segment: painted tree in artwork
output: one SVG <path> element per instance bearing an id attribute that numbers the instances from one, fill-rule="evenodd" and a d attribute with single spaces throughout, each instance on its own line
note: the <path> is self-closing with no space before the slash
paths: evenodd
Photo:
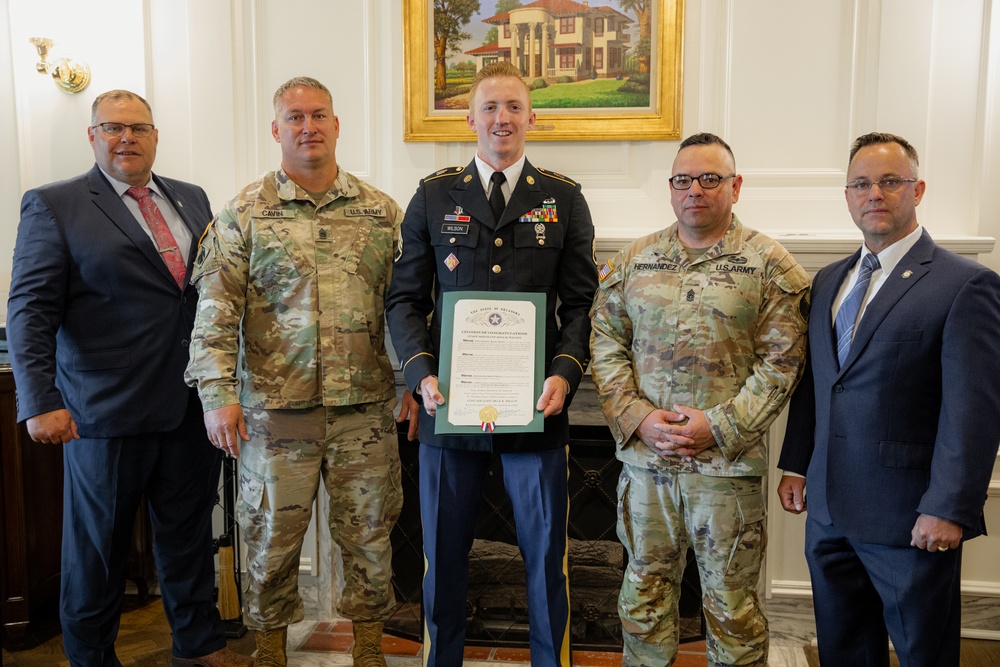
<path id="1" fill-rule="evenodd" d="M 446 60 L 449 55 L 460 52 L 460 42 L 472 36 L 461 29 L 468 24 L 472 15 L 480 9 L 480 0 L 434 0 L 434 43 L 435 71 L 434 86 L 436 90 L 443 90 L 446 86 Z"/>
<path id="2" fill-rule="evenodd" d="M 495 11 L 494 16 L 501 14 L 522 6 L 521 0 L 497 0 L 495 7 Z M 482 43 L 485 45 L 499 41 L 499 32 L 497 26 L 492 26 L 487 32 L 486 36 Z"/>
<path id="3" fill-rule="evenodd" d="M 635 48 L 636 54 L 639 59 L 639 73 L 646 73 L 650 71 L 651 20 L 652 6 L 656 0 L 617 0 L 622 8 L 634 12 L 639 26 L 639 41 Z"/>

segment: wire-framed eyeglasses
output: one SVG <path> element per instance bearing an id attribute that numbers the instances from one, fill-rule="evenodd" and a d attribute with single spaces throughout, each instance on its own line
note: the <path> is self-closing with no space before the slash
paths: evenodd
<path id="1" fill-rule="evenodd" d="M 880 190 L 887 193 L 893 193 L 898 191 L 909 183 L 915 183 L 918 179 L 914 178 L 886 177 L 876 181 L 872 181 L 865 179 L 857 180 L 847 184 L 845 187 L 848 192 L 857 196 L 863 196 L 869 193 L 873 185 L 877 184 Z"/>
<path id="2" fill-rule="evenodd" d="M 142 138 L 150 136 L 155 128 L 154 125 L 146 123 L 128 124 L 108 122 L 94 124 L 94 128 L 100 127 L 106 135 L 114 137 L 121 136 L 127 128 L 131 131 L 132 135 L 137 138 Z"/>
<path id="3" fill-rule="evenodd" d="M 713 189 L 718 187 L 724 180 L 735 177 L 735 174 L 725 176 L 713 173 L 706 173 L 696 177 L 684 174 L 679 174 L 667 179 L 675 190 L 687 190 L 691 188 L 696 179 L 703 189 Z"/>

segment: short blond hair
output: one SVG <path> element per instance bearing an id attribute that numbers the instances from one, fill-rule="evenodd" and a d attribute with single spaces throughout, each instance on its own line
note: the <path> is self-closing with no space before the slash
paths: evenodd
<path id="1" fill-rule="evenodd" d="M 494 78 L 509 77 L 517 79 L 524 87 L 527 94 L 528 102 L 528 111 L 531 112 L 531 90 L 524 81 L 519 70 L 515 65 L 508 61 L 499 61 L 488 64 L 477 72 L 471 85 L 469 92 L 469 106 L 470 112 L 475 112 L 474 105 L 475 96 L 479 86 L 484 80 Z"/>
<path id="2" fill-rule="evenodd" d="M 311 77 L 299 76 L 291 79 L 280 85 L 274 94 L 272 101 L 275 114 L 277 116 L 281 107 L 283 95 L 289 90 L 296 87 L 303 87 L 317 90 L 325 93 L 330 102 L 331 113 L 333 109 L 332 95 L 329 89 L 319 81 Z"/>

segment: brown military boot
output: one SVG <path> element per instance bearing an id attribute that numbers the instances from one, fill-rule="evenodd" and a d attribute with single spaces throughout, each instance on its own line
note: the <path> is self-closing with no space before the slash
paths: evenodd
<path id="1" fill-rule="evenodd" d="M 254 632 L 257 649 L 256 656 L 256 667 L 287 667 L 286 643 L 287 637 L 287 627 L 266 630 L 255 630 Z"/>
<path id="2" fill-rule="evenodd" d="M 381 644 L 383 628 L 383 622 L 361 622 L 353 621 L 353 631 L 355 642 L 352 654 L 354 667 L 387 667 Z"/>

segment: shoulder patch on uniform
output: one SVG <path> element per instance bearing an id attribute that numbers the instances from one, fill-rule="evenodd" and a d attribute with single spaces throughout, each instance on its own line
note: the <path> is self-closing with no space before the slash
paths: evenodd
<path id="1" fill-rule="evenodd" d="M 602 281 L 613 272 L 615 268 L 611 259 L 609 259 L 600 267 L 598 274 L 599 280 Z"/>
<path id="2" fill-rule="evenodd" d="M 542 174 L 546 176 L 563 182 L 577 187 L 578 183 L 561 174 L 540 167 L 536 167 L 537 171 Z"/>
<path id="3" fill-rule="evenodd" d="M 199 251 L 212 226 L 213 221 L 209 221 L 206 225 L 204 230 L 198 240 L 198 246 Z"/>
<path id="4" fill-rule="evenodd" d="M 466 167 L 460 166 L 455 166 L 453 167 L 447 167 L 439 170 L 428 176 L 423 179 L 423 183 L 440 178 L 447 175 L 454 175 L 463 172 Z"/>

